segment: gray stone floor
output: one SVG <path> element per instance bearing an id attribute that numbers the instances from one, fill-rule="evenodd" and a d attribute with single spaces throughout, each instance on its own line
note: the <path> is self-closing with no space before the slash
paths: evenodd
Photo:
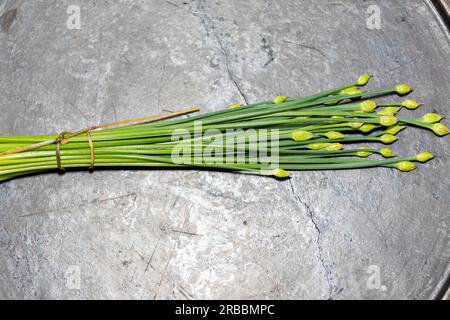
<path id="1" fill-rule="evenodd" d="M 438 158 L 409 174 L 387 169 L 298 173 L 289 181 L 214 172 L 122 171 L 42 175 L 0 184 L 0 298 L 126 298 L 171 299 L 186 298 L 379 299 L 434 298 L 449 273 L 450 249 L 449 213 L 450 195 L 449 138 L 439 139 L 430 133 L 409 128 L 394 147 L 398 153 L 411 154 L 425 150 L 435 153 Z M 104 122 L 150 115 L 183 107 L 198 106 L 205 111 L 217 110 L 233 102 L 252 102 L 282 94 L 294 97 L 352 81 L 361 72 L 374 73 L 372 87 L 407 82 L 416 89 L 412 96 L 426 105 L 417 114 L 433 111 L 450 115 L 450 44 L 447 36 L 426 1 L 324 1 L 266 0 L 74 1 L 0 1 L 0 135 L 62 132 Z M 366 28 L 367 7 L 375 3 L 381 10 L 381 30 Z M 67 28 L 70 5 L 80 5 L 81 29 Z"/>

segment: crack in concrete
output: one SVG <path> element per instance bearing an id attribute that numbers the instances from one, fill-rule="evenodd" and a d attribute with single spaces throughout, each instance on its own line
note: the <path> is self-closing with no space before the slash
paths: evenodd
<path id="1" fill-rule="evenodd" d="M 212 34 L 216 40 L 223 55 L 225 59 L 225 67 L 229 78 L 239 93 L 246 104 L 249 104 L 248 100 L 239 83 L 231 69 L 229 53 L 227 49 L 224 45 L 220 36 L 216 31 L 216 27 L 212 16 L 207 12 L 206 7 L 206 0 L 202 0 L 198 2 L 199 11 L 201 11 L 203 16 L 197 15 L 201 20 L 204 27 L 208 35 Z"/>
<path id="2" fill-rule="evenodd" d="M 332 272 L 329 265 L 325 261 L 323 252 L 323 248 L 321 242 L 322 233 L 314 217 L 313 211 L 309 205 L 301 199 L 295 191 L 294 187 L 291 180 L 289 178 L 289 182 L 292 194 L 295 200 L 305 209 L 308 216 L 316 231 L 317 236 L 316 237 L 316 244 L 318 249 L 317 254 L 319 260 L 324 273 L 325 273 L 325 277 L 327 282 L 328 288 L 328 300 L 332 300 L 334 298 L 333 293 L 335 287 L 332 282 Z"/>
<path id="3" fill-rule="evenodd" d="M 319 54 L 326 60 L 327 60 L 327 57 L 325 53 L 321 50 L 312 45 L 308 45 L 303 43 L 300 43 L 288 40 L 283 40 L 283 42 L 294 45 L 298 47 L 305 48 L 303 49 L 308 49 L 314 51 Z"/>
<path id="4" fill-rule="evenodd" d="M 265 37 L 262 37 L 261 42 L 261 50 L 265 52 L 267 54 L 268 58 L 268 59 L 264 65 L 263 64 L 263 68 L 265 68 L 272 63 L 275 59 L 274 51 L 272 47 L 270 45 Z"/>
<path id="5" fill-rule="evenodd" d="M 205 29 L 207 36 L 213 35 L 217 42 L 220 50 L 225 58 L 225 68 L 229 78 L 240 95 L 247 105 L 249 104 L 248 99 L 231 69 L 231 65 L 230 60 L 229 53 L 227 49 L 224 45 L 220 36 L 216 31 L 216 27 L 212 16 L 207 12 L 206 7 L 206 0 L 199 0 L 198 3 L 198 12 L 189 11 L 174 3 L 169 1 L 165 1 L 166 3 L 175 7 L 195 17 L 200 19 L 201 22 Z"/>

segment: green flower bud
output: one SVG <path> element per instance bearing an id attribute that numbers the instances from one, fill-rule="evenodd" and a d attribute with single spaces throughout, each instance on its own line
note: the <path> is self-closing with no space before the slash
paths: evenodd
<path id="1" fill-rule="evenodd" d="M 369 123 L 365 123 L 367 124 L 363 124 L 360 128 L 359 126 L 359 131 L 366 133 L 367 133 L 379 127 L 377 126 Z"/>
<path id="2" fill-rule="evenodd" d="M 356 154 L 358 157 L 365 157 L 363 158 L 367 157 L 373 153 L 369 151 L 367 151 L 365 150 L 369 148 L 366 146 L 362 146 L 360 149 L 362 150 L 357 151 Z"/>
<path id="3" fill-rule="evenodd" d="M 412 110 L 416 109 L 420 106 L 415 100 L 409 99 L 404 101 L 401 104 L 402 106 Z"/>
<path id="4" fill-rule="evenodd" d="M 363 86 L 366 85 L 369 81 L 371 77 L 371 76 L 367 74 L 363 74 L 361 75 L 360 75 L 355 83 L 355 85 L 359 86 Z"/>
<path id="5" fill-rule="evenodd" d="M 407 85 L 405 84 L 400 84 L 396 86 L 395 89 L 396 92 L 401 95 L 404 95 L 410 92 L 411 92 L 412 89 Z"/>
<path id="6" fill-rule="evenodd" d="M 337 151 L 343 149 L 343 145 L 340 143 L 331 143 L 323 149 L 326 149 L 324 150 L 331 151 Z"/>
<path id="7" fill-rule="evenodd" d="M 371 100 L 366 100 L 362 102 L 359 105 L 360 110 L 364 112 L 372 112 L 377 106 L 375 102 Z"/>
<path id="8" fill-rule="evenodd" d="M 287 178 L 291 176 L 291 173 L 283 169 L 279 168 L 278 168 L 273 171 L 273 175 L 278 178 Z"/>
<path id="9" fill-rule="evenodd" d="M 406 128 L 406 126 L 396 125 L 390 127 L 385 130 L 386 133 L 390 134 L 395 135 L 402 130 Z"/>
<path id="10" fill-rule="evenodd" d="M 387 107 L 383 110 L 387 110 L 385 111 L 388 112 L 392 115 L 396 114 L 400 109 L 401 108 L 397 107 L 389 106 L 391 107 Z"/>
<path id="11" fill-rule="evenodd" d="M 291 136 L 294 141 L 303 141 L 308 140 L 314 137 L 314 133 L 313 135 L 311 132 L 303 130 L 296 130 L 294 131 L 293 131 Z"/>
<path id="12" fill-rule="evenodd" d="M 324 136 L 328 138 L 329 139 L 334 140 L 341 139 L 347 137 L 343 134 L 339 132 L 332 131 L 322 134 Z"/>
<path id="13" fill-rule="evenodd" d="M 324 104 L 328 106 L 330 106 L 338 104 L 340 101 L 338 100 L 334 101 L 326 102 Z"/>
<path id="14" fill-rule="evenodd" d="M 364 91 L 357 89 L 359 88 L 353 87 L 349 87 L 351 88 L 347 88 L 340 91 L 339 94 L 345 95 L 349 95 L 358 94 L 362 93 Z"/>
<path id="15" fill-rule="evenodd" d="M 387 148 L 381 148 L 379 151 L 382 156 L 386 158 L 393 157 L 394 155 L 393 151 L 391 150 L 393 149 Z"/>
<path id="16" fill-rule="evenodd" d="M 352 123 L 347 123 L 347 125 L 354 129 L 357 129 L 364 125 L 364 123 L 360 122 L 350 122 Z"/>
<path id="17" fill-rule="evenodd" d="M 394 135 L 388 134 L 384 134 L 378 138 L 381 142 L 386 144 L 390 144 L 396 141 L 397 139 Z"/>
<path id="18" fill-rule="evenodd" d="M 284 102 L 288 99 L 287 98 L 286 96 L 277 96 L 271 101 L 275 104 L 279 104 Z"/>
<path id="19" fill-rule="evenodd" d="M 236 103 L 234 104 L 233 104 L 227 107 L 227 109 L 233 109 L 241 107 L 241 104 Z"/>
<path id="20" fill-rule="evenodd" d="M 432 154 L 428 152 L 422 152 L 416 155 L 416 160 L 423 163 L 426 162 L 434 157 L 433 154 Z"/>
<path id="21" fill-rule="evenodd" d="M 435 113 L 426 113 L 428 114 L 424 114 L 420 119 L 422 122 L 429 123 L 435 123 L 441 121 L 443 117 Z"/>
<path id="22" fill-rule="evenodd" d="M 450 132 L 448 128 L 442 123 L 435 123 L 431 125 L 431 128 L 434 133 L 439 136 L 443 136 L 448 134 Z"/>
<path id="23" fill-rule="evenodd" d="M 414 163 L 409 161 L 401 161 L 397 163 L 396 162 L 395 167 L 399 170 L 405 172 L 411 171 L 412 170 L 416 167 Z"/>
<path id="24" fill-rule="evenodd" d="M 395 125 L 398 121 L 399 120 L 395 117 L 390 115 L 386 116 L 383 116 L 379 118 L 379 123 L 383 126 L 389 127 L 390 126 Z"/>
<path id="25" fill-rule="evenodd" d="M 312 150 L 318 150 L 323 149 L 331 145 L 331 143 L 311 143 L 313 144 L 308 144 L 307 147 Z"/>
<path id="26" fill-rule="evenodd" d="M 388 115 L 392 116 L 393 115 L 391 111 L 390 111 L 386 108 L 383 109 L 377 112 L 378 115 L 386 116 L 390 116 Z"/>

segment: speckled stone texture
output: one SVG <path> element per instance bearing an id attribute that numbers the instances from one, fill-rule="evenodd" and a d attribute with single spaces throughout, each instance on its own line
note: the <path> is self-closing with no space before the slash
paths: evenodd
<path id="1" fill-rule="evenodd" d="M 409 174 L 387 169 L 296 173 L 290 181 L 226 173 L 187 171 L 102 171 L 34 176 L 0 184 L 0 298 L 85 298 L 205 299 L 209 298 L 338 299 L 435 298 L 449 273 L 450 241 L 450 189 L 449 138 L 439 139 L 430 132 L 408 128 L 393 147 L 401 155 L 427 150 L 436 154 L 436 159 Z M 299 96 L 353 81 L 362 71 L 375 74 L 371 87 L 407 82 L 416 89 L 411 96 L 426 105 L 414 115 L 433 111 L 450 116 L 450 39 L 426 1 L 321 1 L 272 0 L 69 1 L 0 1 L 0 135 L 54 133 L 122 119 L 145 116 L 197 105 L 204 111 L 218 110 L 231 103 L 253 102 L 278 95 Z M 367 8 L 374 3 L 381 9 L 381 30 L 366 28 Z M 81 29 L 69 29 L 66 25 L 69 5 L 80 5 Z"/>

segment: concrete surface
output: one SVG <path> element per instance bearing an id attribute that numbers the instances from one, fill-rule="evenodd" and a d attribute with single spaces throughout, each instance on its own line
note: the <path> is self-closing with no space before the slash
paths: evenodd
<path id="1" fill-rule="evenodd" d="M 435 298 L 449 272 L 450 243 L 449 218 L 450 190 L 449 138 L 437 139 L 432 133 L 409 128 L 394 147 L 398 153 L 411 154 L 425 150 L 435 153 L 438 158 L 409 174 L 387 169 L 296 173 L 290 181 L 215 172 L 121 171 L 35 176 L 0 184 L 0 298 L 125 298 L 172 299 L 185 298 L 380 299 Z M 199 106 L 206 112 L 234 102 L 251 102 L 282 94 L 298 96 L 352 81 L 365 70 L 374 74 L 373 87 L 408 81 L 416 90 L 412 96 L 426 105 L 415 115 L 432 111 L 450 115 L 450 47 L 448 38 L 426 1 L 313 1 L 225 0 L 115 1 L 0 1 L 0 135 L 62 132 L 113 120 L 144 116 L 188 106 Z M 366 28 L 367 6 L 375 4 L 381 9 L 381 30 Z M 80 5 L 81 30 L 67 28 L 68 6 Z"/>

